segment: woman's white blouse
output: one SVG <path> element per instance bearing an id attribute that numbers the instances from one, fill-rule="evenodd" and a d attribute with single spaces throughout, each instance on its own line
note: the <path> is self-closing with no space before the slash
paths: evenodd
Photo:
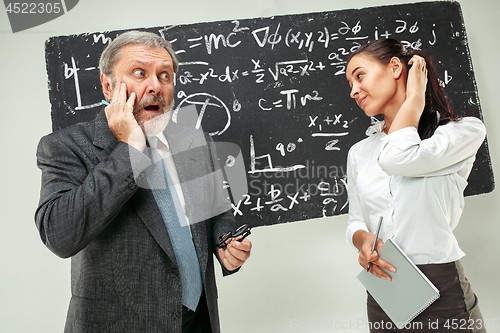
<path id="1" fill-rule="evenodd" d="M 385 125 L 382 121 L 372 127 L 368 137 L 351 147 L 348 155 L 347 170 L 349 205 L 349 218 L 347 232 L 347 240 L 352 246 L 352 237 L 357 230 L 364 230 L 374 232 L 380 216 L 384 217 L 380 237 L 384 242 L 391 237 L 396 242 L 415 264 L 444 263 L 457 260 L 466 255 L 459 247 L 453 232 L 458 223 L 464 207 L 463 193 L 478 150 L 484 140 L 486 132 L 484 125 L 478 118 L 466 117 L 457 122 L 451 122 L 438 128 L 432 137 L 421 141 L 415 127 L 408 127 L 386 135 L 383 131 Z"/>

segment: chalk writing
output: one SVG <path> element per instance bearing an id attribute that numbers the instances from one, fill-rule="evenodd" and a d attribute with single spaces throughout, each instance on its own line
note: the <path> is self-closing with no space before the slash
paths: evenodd
<path id="1" fill-rule="evenodd" d="M 380 120 L 365 116 L 349 95 L 345 74 L 349 55 L 362 45 L 374 39 L 391 37 L 401 40 L 408 50 L 425 50 L 433 56 L 440 82 L 449 96 L 453 109 L 465 113 L 474 110 L 476 116 L 480 116 L 480 107 L 470 62 L 460 8 L 458 2 L 428 2 L 422 3 L 330 12 L 156 27 L 143 29 L 157 34 L 172 44 L 179 60 L 179 69 L 175 76 L 175 106 L 172 112 L 172 121 L 206 131 L 217 141 L 236 143 L 241 149 L 242 159 L 230 152 L 220 157 L 220 162 L 227 168 L 233 168 L 244 162 L 249 192 L 234 199 L 231 207 L 237 219 L 252 226 L 285 222 L 346 213 L 348 206 L 345 164 L 349 147 L 365 137 L 367 128 Z M 103 108 L 98 66 L 100 53 L 122 30 L 51 38 L 47 43 L 46 52 L 54 130 L 79 121 L 90 120 Z M 466 193 L 483 193 L 493 188 L 491 167 L 487 150 L 483 150 L 471 175 Z M 233 185 L 226 181 L 221 186 L 229 188 Z"/>

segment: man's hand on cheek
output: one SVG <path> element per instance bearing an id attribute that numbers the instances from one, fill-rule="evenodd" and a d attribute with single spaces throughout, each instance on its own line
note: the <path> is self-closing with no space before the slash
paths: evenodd
<path id="1" fill-rule="evenodd" d="M 117 83 L 112 93 L 111 103 L 105 109 L 105 111 L 108 123 L 110 129 L 118 140 L 125 142 L 142 152 L 144 150 L 146 143 L 144 134 L 137 122 L 133 114 L 133 110 L 136 97 L 135 93 L 133 91 L 127 99 L 127 88 L 125 83 Z"/>

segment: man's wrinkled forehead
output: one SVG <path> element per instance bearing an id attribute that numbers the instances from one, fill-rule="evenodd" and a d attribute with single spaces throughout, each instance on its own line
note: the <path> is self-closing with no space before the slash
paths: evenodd
<path id="1" fill-rule="evenodd" d="M 127 57 L 127 62 L 131 65 L 140 67 L 144 67 L 150 65 L 153 59 L 157 61 L 162 59 L 162 67 L 165 69 L 169 69 L 173 70 L 173 62 L 171 57 L 167 50 L 160 47 L 150 46 L 143 44 L 132 43 L 122 46 L 118 51 L 114 62 L 112 68 L 113 74 L 117 66 L 124 57 Z"/>

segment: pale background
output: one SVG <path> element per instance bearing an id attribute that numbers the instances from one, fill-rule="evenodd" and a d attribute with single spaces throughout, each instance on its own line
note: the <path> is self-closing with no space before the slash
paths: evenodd
<path id="1" fill-rule="evenodd" d="M 289 1 L 279 0 L 223 1 L 189 0 L 180 1 L 162 0 L 135 1 L 125 0 L 81 0 L 73 10 L 52 21 L 24 32 L 12 34 L 5 10 L 0 9 L 0 103 L 2 110 L 0 141 L 2 156 L 0 164 L 2 187 L 0 206 L 2 228 L 0 232 L 0 332 L 52 333 L 63 331 L 70 294 L 70 261 L 57 258 L 41 242 L 33 220 L 39 194 L 40 172 L 36 167 L 35 150 L 40 137 L 52 131 L 45 68 L 44 41 L 52 36 L 121 29 L 249 18 L 368 7 L 415 2 L 398 0 L 327 0 Z M 365 291 L 355 277 L 360 270 L 355 252 L 348 247 L 344 238 L 347 215 L 319 219 L 254 229 L 251 236 L 254 246 L 251 257 L 239 274 L 226 278 L 218 277 L 221 322 L 223 333 L 246 332 L 256 333 L 301 331 L 314 332 L 333 331 L 366 332 Z M 467 198 L 465 211 L 455 234 L 467 255 L 463 260 L 467 275 L 479 299 L 484 318 L 500 326 L 500 291 L 498 280 L 500 273 L 500 246 L 499 237 L 500 196 L 498 190 L 493 193 Z M 461 4 L 485 123 L 488 131 L 489 147 L 495 174 L 500 175 L 500 116 L 497 112 L 500 71 L 498 61 L 500 50 L 500 2 L 496 0 L 461 0 Z M 318 329 L 311 329 L 316 322 Z"/>

